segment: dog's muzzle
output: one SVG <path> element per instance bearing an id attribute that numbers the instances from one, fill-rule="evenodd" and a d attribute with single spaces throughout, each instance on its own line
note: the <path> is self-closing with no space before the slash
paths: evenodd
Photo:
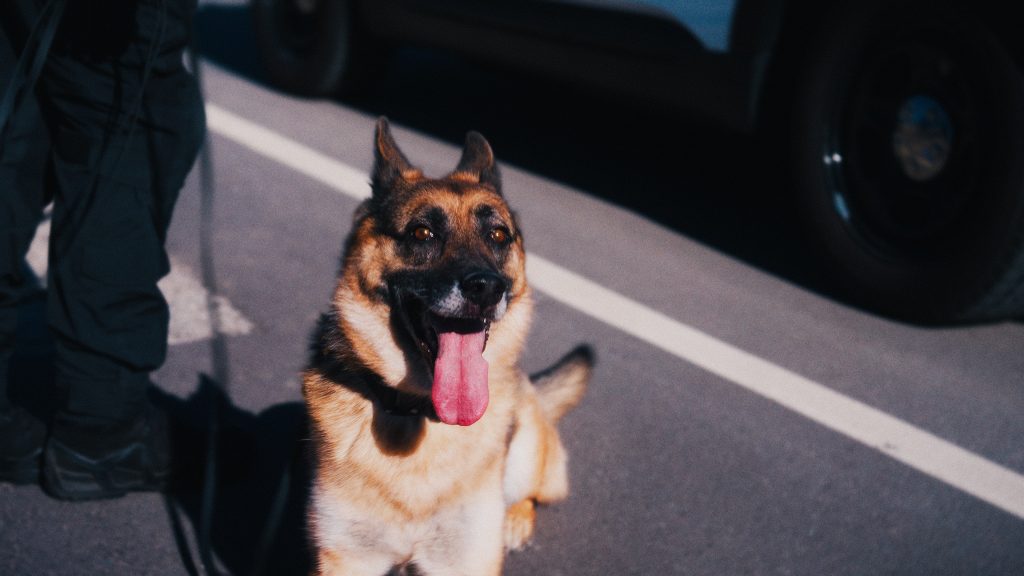
<path id="1" fill-rule="evenodd" d="M 482 417 L 488 403 L 488 368 L 483 356 L 492 323 L 503 316 L 507 307 L 509 282 L 499 274 L 488 270 L 475 269 L 449 281 L 446 291 L 432 294 L 406 290 L 399 301 L 405 326 L 432 370 L 431 398 L 438 418 L 448 424 L 470 425 Z"/>
<path id="2" fill-rule="evenodd" d="M 431 313 L 444 318 L 471 318 L 488 322 L 499 319 L 503 316 L 507 303 L 508 282 L 501 275 L 488 271 L 476 271 L 466 275 L 458 281 L 452 284 L 449 290 L 444 296 L 429 303 L 428 308 Z"/>

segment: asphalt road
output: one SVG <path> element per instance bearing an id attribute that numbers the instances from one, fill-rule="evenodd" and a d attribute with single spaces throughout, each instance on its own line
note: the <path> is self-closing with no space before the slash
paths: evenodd
<path id="1" fill-rule="evenodd" d="M 815 268 L 780 188 L 760 163 L 750 142 L 647 110 L 643 105 L 597 97 L 581 89 L 420 53 L 404 53 L 373 92 L 355 101 L 299 101 L 263 87 L 237 9 L 207 10 L 200 21 L 211 63 L 204 68 L 216 180 L 213 244 L 218 289 L 228 322 L 223 340 L 211 340 L 200 282 L 198 177 L 190 178 L 178 207 L 169 243 L 176 274 L 166 286 L 177 326 L 167 365 L 156 376 L 163 404 L 181 421 L 179 467 L 170 495 L 139 494 L 108 502 L 63 504 L 34 487 L 0 486 L 0 574 L 197 574 L 205 419 L 217 396 L 211 377 L 227 384 L 231 401 L 224 403 L 210 549 L 218 566 L 235 574 L 248 574 L 261 551 L 269 553 L 270 574 L 300 574 L 307 568 L 303 535 L 303 418 L 298 373 L 304 364 L 309 334 L 331 291 L 340 248 L 370 166 L 373 119 L 386 113 L 407 156 L 433 175 L 453 168 L 464 131 L 477 128 L 489 138 L 502 164 L 506 193 L 525 230 L 538 306 L 523 365 L 538 370 L 581 341 L 594 345 L 600 360 L 589 396 L 561 425 L 570 456 L 572 495 L 565 503 L 540 510 L 535 543 L 507 560 L 507 575 L 593 574 L 1024 575 L 1024 325 L 1018 322 L 943 328 L 909 326 L 856 308 Z M 25 306 L 22 371 L 45 373 L 46 344 L 38 299 Z M 260 544 L 275 493 L 286 479 L 288 498 L 271 546 Z"/>

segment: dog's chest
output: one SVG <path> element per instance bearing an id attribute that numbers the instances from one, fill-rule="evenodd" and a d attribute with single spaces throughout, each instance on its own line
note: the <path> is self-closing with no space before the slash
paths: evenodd
<path id="1" fill-rule="evenodd" d="M 326 472 L 320 480 L 325 484 L 344 485 L 348 494 L 359 494 L 368 499 L 378 498 L 390 503 L 397 513 L 413 518 L 430 515 L 438 506 L 499 481 L 506 449 L 504 438 L 490 430 L 496 427 L 508 428 L 499 419 L 500 414 L 490 414 L 471 429 L 440 424 L 427 424 L 420 440 L 406 452 L 392 452 L 382 449 L 379 432 L 375 432 L 372 426 L 354 430 L 350 427 L 340 426 L 330 455 L 331 465 L 320 469 Z"/>
<path id="2" fill-rule="evenodd" d="M 463 553 L 474 548 L 474 543 L 491 542 L 500 537 L 505 510 L 504 502 L 499 492 L 492 490 L 472 493 L 457 501 L 438 507 L 431 515 L 411 520 L 399 518 L 379 507 L 379 503 L 355 501 L 335 492 L 315 489 L 313 495 L 315 536 L 319 546 L 339 550 L 379 554 L 392 558 L 395 563 L 424 556 L 442 558 Z"/>
<path id="3" fill-rule="evenodd" d="M 311 527 L 319 548 L 378 556 L 397 563 L 420 557 L 420 566 L 428 566 L 423 554 L 438 560 L 459 550 L 471 556 L 494 550 L 494 542 L 500 543 L 505 509 L 502 481 L 514 396 L 501 386 L 493 387 L 492 403 L 484 417 L 472 426 L 462 427 L 424 421 L 422 434 L 403 450 L 395 450 L 396 443 L 381 440 L 394 437 L 396 416 L 385 416 L 364 399 L 339 386 L 319 387 L 323 382 L 312 377 L 306 382 L 317 446 L 318 461 L 311 502 Z"/>

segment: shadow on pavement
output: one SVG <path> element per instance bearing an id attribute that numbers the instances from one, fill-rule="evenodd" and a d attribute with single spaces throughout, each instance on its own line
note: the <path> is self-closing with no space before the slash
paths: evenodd
<path id="1" fill-rule="evenodd" d="M 195 394 L 185 400 L 157 392 L 156 404 L 167 412 L 173 422 L 174 470 L 167 498 L 167 507 L 184 567 L 191 575 L 212 573 L 288 575 L 309 574 L 310 564 L 306 535 L 305 513 L 310 468 L 306 461 L 306 412 L 301 402 L 282 403 L 255 414 L 234 407 L 215 384 L 202 376 Z M 211 413 L 217 411 L 216 424 L 211 424 Z M 188 518 L 188 528 L 181 517 L 180 511 Z"/>
<path id="2" fill-rule="evenodd" d="M 481 131 L 492 143 L 500 160 L 624 207 L 746 263 L 820 293 L 835 295 L 837 289 L 813 266 L 811 254 L 801 234 L 791 199 L 781 178 L 753 138 L 704 125 L 691 118 L 659 112 L 641 102 L 600 94 L 583 87 L 490 65 L 483 65 L 438 52 L 403 48 L 379 72 L 375 83 L 360 96 L 338 101 L 372 115 L 384 114 L 394 121 L 459 146 L 469 129 Z M 249 10 L 242 6 L 205 6 L 198 14 L 197 27 L 204 57 L 235 73 L 266 85 L 258 58 Z"/>
<path id="3" fill-rule="evenodd" d="M 306 460 L 307 416 L 302 402 L 281 403 L 254 414 L 235 407 L 215 383 L 201 375 L 195 392 L 184 400 L 151 387 L 152 402 L 168 414 L 172 426 L 173 460 L 172 480 L 166 493 L 167 509 L 183 566 L 188 574 L 308 575 L 311 561 L 307 546 L 305 514 L 310 468 Z M 46 293 L 35 289 L 18 306 L 17 349 L 11 360 L 11 399 L 48 423 L 53 407 L 53 342 L 46 323 Z M 209 540 L 203 543 L 203 525 L 208 527 Z M 212 437 L 217 437 L 214 453 L 209 452 Z M 213 495 L 208 504 L 203 502 L 207 494 Z M 215 423 L 210 416 L 215 409 L 217 416 Z"/>

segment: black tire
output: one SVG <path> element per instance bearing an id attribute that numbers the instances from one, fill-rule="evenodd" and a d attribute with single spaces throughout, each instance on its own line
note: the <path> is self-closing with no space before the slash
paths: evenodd
<path id="1" fill-rule="evenodd" d="M 820 22 L 800 64 L 793 110 L 792 160 L 800 207 L 812 238 L 840 282 L 860 304 L 903 319 L 929 323 L 970 322 L 1022 317 L 1024 310 L 1024 82 L 1019 69 L 997 39 L 977 18 L 941 1 L 853 0 L 841 3 Z"/>
<path id="2" fill-rule="evenodd" d="M 353 92 L 364 80 L 364 71 L 360 58 L 363 47 L 359 45 L 360 32 L 357 28 L 350 0 L 252 0 L 254 27 L 259 53 L 271 83 L 285 91 L 299 95 L 316 97 Z"/>

